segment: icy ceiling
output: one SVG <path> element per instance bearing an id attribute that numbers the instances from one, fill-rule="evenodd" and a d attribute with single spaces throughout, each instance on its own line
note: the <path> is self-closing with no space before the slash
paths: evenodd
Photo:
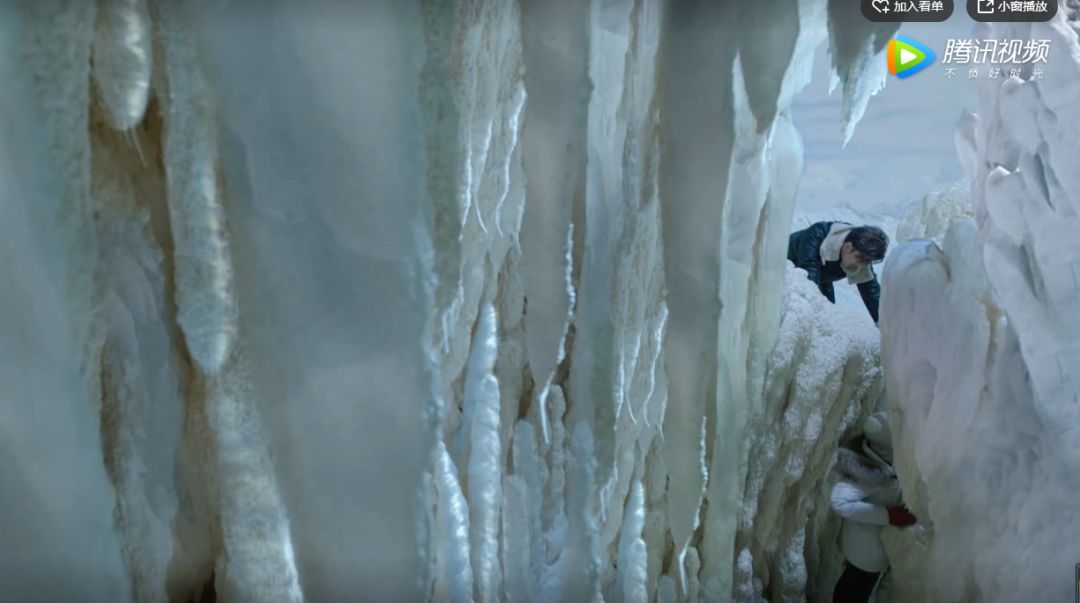
<path id="1" fill-rule="evenodd" d="M 812 49 L 827 42 L 843 93 L 847 135 L 885 78 L 878 52 L 894 30 L 855 20 L 844 1 L 443 0 L 294 3 L 45 0 L 0 7 L 1 206 L 0 439 L 0 601 L 89 601 L 687 601 L 828 600 L 840 568 L 836 518 L 824 500 L 835 446 L 883 397 L 898 416 L 905 484 L 925 528 L 892 537 L 895 600 L 964 600 L 1034 600 L 1070 546 L 1047 513 L 1074 491 L 1077 341 L 1077 251 L 1068 238 L 1077 228 L 1076 88 L 1013 80 L 984 89 L 982 112 L 960 134 L 979 227 L 962 222 L 939 247 L 915 242 L 889 263 L 882 333 L 829 304 L 784 259 L 803 150 L 787 109 L 809 78 Z M 1061 70 L 1078 70 L 1076 33 L 1062 16 L 1042 32 L 1055 34 Z M 1007 107 L 1027 112 L 1023 126 L 1008 127 Z M 995 538 L 1031 543 L 1033 548 L 1012 552 Z"/>

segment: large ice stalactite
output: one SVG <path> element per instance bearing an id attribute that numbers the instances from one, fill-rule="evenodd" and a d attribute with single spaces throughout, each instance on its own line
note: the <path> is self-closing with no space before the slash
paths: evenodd
<path id="1" fill-rule="evenodd" d="M 262 418 L 257 413 L 260 391 L 250 385 L 248 357 L 237 338 L 237 305 L 224 208 L 225 190 L 222 186 L 215 125 L 215 105 L 192 28 L 193 16 L 176 2 L 153 2 L 160 59 L 157 92 L 162 101 L 162 157 L 169 218 L 178 324 L 195 374 L 189 396 L 201 403 L 210 434 L 213 456 L 210 472 L 215 476 L 219 547 L 215 560 L 218 591 L 224 598 L 242 600 L 295 601 L 301 600 L 288 522 L 274 474 Z"/>
<path id="2" fill-rule="evenodd" d="M 1080 196 L 1075 160 L 1080 118 L 1075 100 L 1080 92 L 1080 18 L 1074 6 L 1063 5 L 1061 14 L 1047 24 L 995 25 L 985 32 L 987 38 L 1049 39 L 1051 48 L 1044 78 L 1033 77 L 1032 65 L 1022 68 L 1022 76 L 984 82 L 980 87 L 978 116 L 968 116 L 958 132 L 958 146 L 971 182 L 976 221 L 953 224 L 941 247 L 925 241 L 902 246 L 886 267 L 887 286 L 882 304 L 883 357 L 895 439 L 903 452 L 898 465 L 908 503 L 932 530 L 924 538 L 890 541 L 899 567 L 910 566 L 927 573 L 925 582 L 910 584 L 903 600 L 1036 600 L 1072 596 L 1071 571 L 1078 550 L 1070 537 L 1080 526 L 1073 499 L 1080 488 L 1076 431 L 1080 377 L 1080 321 L 1074 308 L 1080 303 L 1079 253 L 1075 244 Z"/>
<path id="3" fill-rule="evenodd" d="M 105 118 L 114 129 L 127 130 L 139 124 L 143 119 L 149 98 L 152 61 L 152 46 L 150 17 L 146 0 L 109 0 L 101 2 L 97 17 L 92 54 L 92 75 L 104 112 Z"/>
<path id="4" fill-rule="evenodd" d="M 900 23 L 875 23 L 866 19 L 845 0 L 828 0 L 828 11 L 831 61 L 833 70 L 829 87 L 830 91 L 840 84 L 843 92 L 842 134 L 845 144 L 851 137 L 857 124 L 865 113 L 870 98 L 884 87 L 887 75 L 886 62 L 880 59 L 880 54 L 892 36 L 899 29 Z"/>
<path id="5" fill-rule="evenodd" d="M 549 181 L 524 188 L 521 179 L 575 178 L 569 168 L 529 159 L 529 136 L 537 137 L 536 120 L 553 119 L 545 110 L 521 113 L 521 103 L 541 103 L 578 74 L 576 63 L 550 47 L 542 55 L 528 50 L 530 36 L 544 36 L 559 12 L 531 16 L 525 3 L 520 46 L 508 21 L 515 10 L 468 4 L 457 13 L 459 35 L 428 31 L 429 44 L 454 40 L 455 68 L 468 76 L 448 97 L 456 99 L 460 146 L 449 150 L 465 168 L 458 207 L 436 204 L 436 225 L 453 223 L 438 212 L 456 210 L 462 231 L 456 253 L 462 280 L 436 329 L 447 402 L 443 434 L 460 483 L 469 484 L 475 431 L 487 420 L 470 401 L 465 359 L 479 305 L 493 295 L 502 332 L 495 372 L 502 394 L 499 454 L 503 455 L 503 585 L 508 597 L 544 600 L 602 595 L 618 599 L 639 594 L 722 600 L 731 592 L 735 540 L 750 442 L 741 436 L 742 426 L 762 403 L 765 368 L 779 320 L 784 244 L 801 161 L 800 143 L 785 109 L 808 78 L 807 52 L 825 37 L 825 6 L 816 2 L 792 3 L 788 11 L 701 5 L 698 9 L 643 1 L 592 4 L 588 37 L 589 96 L 583 188 L 564 181 L 544 221 L 573 220 L 574 234 L 556 228 L 526 236 L 537 224 L 528 206 L 554 194 Z M 476 574 L 494 560 L 445 548 L 434 592 L 461 593 L 451 580 L 471 580 L 475 596 L 484 596 Z M 529 333 L 536 289 L 545 291 L 538 311 L 550 335 L 557 333 L 566 299 L 574 303 L 567 357 L 561 359 L 561 344 L 538 348 Z M 439 464 L 437 516 L 450 519 L 460 501 L 449 471 Z M 744 10 L 764 34 L 716 37 L 731 10 Z M 546 127 L 542 143 L 574 153 L 580 144 L 573 130 Z M 677 53 L 717 53 L 732 65 L 733 78 Z M 695 369 L 693 361 L 671 362 L 670 350 L 712 350 L 718 359 Z M 472 514 L 483 513 L 489 491 L 462 486 Z M 702 383 L 702 390 L 675 403 L 669 383 Z M 533 362 L 539 350 L 561 364 L 548 391 L 548 364 Z M 775 553 L 780 537 L 759 543 L 754 551 L 767 558 Z M 790 496 L 801 504 L 821 493 L 809 484 Z M 686 332 L 672 338 L 675 299 Z M 710 277 L 725 307 L 723 316 L 708 293 Z M 545 79 L 520 79 L 518 60 Z M 492 221 L 502 206 L 521 221 Z M 715 339 L 700 339 L 702 324 L 716 324 Z M 708 494 L 711 517 L 703 526 L 699 507 Z M 459 571 L 453 560 L 472 557 L 471 572 Z M 567 106 L 559 120 L 575 120 L 572 94 Z M 543 249 L 527 243 L 530 235 L 550 238 Z M 671 63 L 658 63 L 658 51 L 666 42 Z M 493 58 L 474 54 L 485 46 L 501 49 Z M 710 97 L 729 98 L 718 115 Z M 757 74 L 751 86 L 740 76 L 744 68 Z M 689 14 L 705 19 L 687 32 Z M 671 265 L 686 279 L 671 280 Z M 717 206 L 714 190 L 728 191 Z M 778 43 L 791 54 L 772 52 Z"/>
<path id="6" fill-rule="evenodd" d="M 585 191 L 584 234 L 587 241 L 583 253 L 572 360 L 568 381 L 570 400 L 590 400 L 595 424 L 612 426 L 596 430 L 599 441 L 609 448 L 608 463 L 602 465 L 598 478 L 600 514 L 595 540 L 602 557 L 600 579 L 608 595 L 627 599 L 652 592 L 659 578 L 660 564 L 649 565 L 650 554 L 641 555 L 641 547 L 652 547 L 652 555 L 663 555 L 664 543 L 645 538 L 646 516 L 645 456 L 656 442 L 667 394 L 660 377 L 662 335 L 668 312 L 662 304 L 656 171 L 657 157 L 655 78 L 661 19 L 658 3 L 618 3 L 593 7 L 590 76 L 593 86 L 589 107 L 587 187 Z M 642 506 L 623 507 L 634 488 L 641 489 Z M 663 511 L 651 516 L 656 534 L 662 534 Z M 578 410 L 573 417 L 587 418 Z"/>
<path id="7" fill-rule="evenodd" d="M 421 521 L 421 475 L 434 448 L 436 384 L 429 331 L 433 320 L 428 197 L 425 192 L 422 108 L 417 93 L 423 57 L 421 6 L 397 2 L 333 3 L 307 8 L 280 1 L 251 12 L 247 6 L 206 5 L 202 16 L 208 64 L 221 101 L 222 145 L 229 202 L 226 206 L 239 301 L 241 337 L 247 345 L 256 409 L 266 420 L 280 492 L 289 516 L 295 563 L 306 600 L 342 600 L 354 597 L 359 584 L 369 600 L 417 600 L 426 582 L 430 521 Z"/>
<path id="8" fill-rule="evenodd" d="M 0 476 L 0 525 L 6 544 L 1 555 L 0 600 L 68 600 L 75 598 L 120 601 L 131 600 L 130 574 L 124 562 L 120 535 L 113 527 L 114 502 L 102 455 L 101 425 L 89 400 L 82 370 L 83 355 L 71 350 L 71 333 L 85 332 L 87 279 L 72 278 L 81 271 L 90 275 L 88 231 L 79 227 L 90 213 L 89 144 L 87 129 L 89 82 L 85 77 L 94 11 L 91 3 L 63 6 L 58 3 L 39 3 L 31 16 L 20 13 L 11 3 L 0 7 L 0 73 L 9 84 L 0 93 L 3 135 L 0 144 L 0 204 L 5 216 L 0 225 L 0 276 L 5 284 L 0 303 L 7 319 L 0 321 L 0 379 L 5 393 L 0 401 L 0 450 L 5 461 Z M 35 104 L 41 92 L 76 101 L 70 106 L 60 106 L 48 123 L 41 118 L 50 111 Z M 42 52 L 24 64 L 19 52 L 32 43 Z M 61 35 L 77 41 L 74 45 L 44 45 Z M 40 74 L 33 89 L 28 72 Z"/>
<path id="9" fill-rule="evenodd" d="M 172 550 L 170 518 L 176 514 L 177 503 L 173 478 L 183 407 L 170 330 L 162 251 L 155 242 L 151 210 L 146 202 L 149 195 L 161 192 L 161 181 L 153 177 L 124 135 L 105 126 L 100 114 L 93 112 L 91 196 L 98 216 L 96 234 L 100 251 L 94 273 L 98 318 L 93 343 L 100 357 L 98 392 L 106 466 L 117 492 L 117 514 L 137 600 L 165 600 L 166 577 Z M 142 157 L 151 162 L 160 160 L 157 147 L 143 142 Z M 129 134 L 142 138 L 141 130 Z M 141 187 L 134 185 L 141 176 Z"/>
<path id="10" fill-rule="evenodd" d="M 55 192 L 29 180 L 5 179 L 6 230 L 40 225 L 41 239 L 5 238 L 3 270 L 28 253 L 51 281 L 11 274 L 42 302 L 16 301 L 30 325 L 63 315 L 29 354 L 10 357 L 13 396 L 2 411 L 43 441 L 63 440 L 49 456 L 27 438 L 15 438 L 4 481 L 52 500 L 65 485 L 53 477 L 77 472 L 83 499 L 73 522 L 57 522 L 11 572 L 36 564 L 84 564 L 100 581 L 80 586 L 91 600 L 348 600 L 361 588 L 368 600 L 704 600 L 821 597 L 835 573 L 835 525 L 822 501 L 830 450 L 873 402 L 878 386 L 870 327 L 833 328 L 842 317 L 791 270 L 786 295 L 783 254 L 802 162 L 801 142 L 787 109 L 808 81 L 813 48 L 830 38 L 850 107 L 866 105 L 861 70 L 890 26 L 830 29 L 832 9 L 822 0 L 765 3 L 634 0 L 553 3 L 432 0 L 262 5 L 125 0 L 72 1 L 14 11 L 27 26 L 10 82 L 32 82 Z M 58 552 L 66 541 L 101 543 L 102 554 Z M 25 409 L 38 404 L 64 419 L 51 427 Z M 40 525 L 53 507 L 35 505 L 26 509 Z M 10 92 L 3 110 L 28 111 Z M 820 363 L 821 374 L 795 366 L 808 358 Z M 64 584 L 27 585 L 35 596 Z"/>

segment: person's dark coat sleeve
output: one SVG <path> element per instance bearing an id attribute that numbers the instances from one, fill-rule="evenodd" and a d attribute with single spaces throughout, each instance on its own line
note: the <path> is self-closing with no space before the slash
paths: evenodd
<path id="1" fill-rule="evenodd" d="M 827 282 L 819 283 L 819 288 L 822 293 L 830 302 L 835 304 L 835 297 L 833 283 L 825 281 Z"/>
<path id="2" fill-rule="evenodd" d="M 792 234 L 789 240 L 789 249 L 788 258 L 796 267 L 804 269 L 807 273 L 808 279 L 817 285 L 821 291 L 831 302 L 835 303 L 832 283 L 828 282 L 823 283 L 820 275 L 822 264 L 820 253 L 820 247 L 827 235 L 831 226 L 831 222 L 818 222 L 803 230 Z"/>
<path id="3" fill-rule="evenodd" d="M 874 322 L 877 323 L 879 314 L 880 285 L 875 274 L 872 280 L 859 284 L 858 287 L 861 297 Z"/>

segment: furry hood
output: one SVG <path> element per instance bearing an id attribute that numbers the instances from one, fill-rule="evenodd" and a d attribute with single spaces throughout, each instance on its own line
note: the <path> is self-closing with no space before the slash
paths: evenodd
<path id="1" fill-rule="evenodd" d="M 876 487 L 888 484 L 893 476 L 891 469 L 876 462 L 870 458 L 848 447 L 839 447 L 834 468 L 842 479 L 849 480 L 858 484 L 871 487 Z"/>

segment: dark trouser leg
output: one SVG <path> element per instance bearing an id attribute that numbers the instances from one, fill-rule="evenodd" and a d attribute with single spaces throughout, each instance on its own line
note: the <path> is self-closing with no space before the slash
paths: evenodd
<path id="1" fill-rule="evenodd" d="M 875 572 L 866 572 L 856 567 L 850 563 L 846 563 L 845 570 L 834 588 L 833 603 L 865 603 L 872 593 L 880 574 Z"/>

